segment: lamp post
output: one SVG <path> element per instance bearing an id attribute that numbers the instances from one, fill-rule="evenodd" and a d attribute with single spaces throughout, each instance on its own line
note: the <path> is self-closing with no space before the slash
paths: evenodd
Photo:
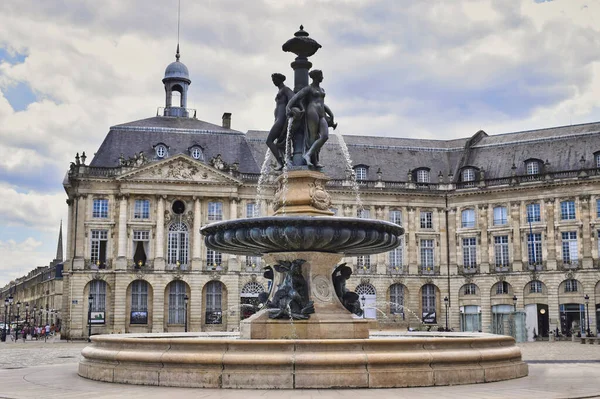
<path id="1" fill-rule="evenodd" d="M 15 341 L 19 340 L 18 339 L 19 325 L 20 313 L 20 309 L 21 303 L 19 300 L 16 304 L 17 308 L 16 320 L 15 337 Z"/>
<path id="2" fill-rule="evenodd" d="M 6 333 L 7 325 L 7 315 L 9 303 L 9 301 L 7 297 L 4 302 L 5 306 L 4 318 L 4 322 L 2 338 L 4 342 L 6 339 L 7 331 Z"/>
<path id="3" fill-rule="evenodd" d="M 445 330 L 448 331 L 449 331 L 448 324 L 448 313 L 449 299 L 446 295 L 444 298 L 444 300 L 446 313 L 445 316 Z"/>
<path id="4" fill-rule="evenodd" d="M 91 294 L 89 294 L 88 299 L 88 342 L 91 342 L 91 311 L 93 299 L 93 295 Z"/>
<path id="5" fill-rule="evenodd" d="M 512 297 L 514 308 L 514 312 L 516 312 L 517 308 L 517 296 L 515 295 L 513 295 L 513 299 Z"/>
<path id="6" fill-rule="evenodd" d="M 36 317 L 37 307 L 38 306 L 34 305 L 32 313 L 33 317 L 33 325 L 35 328 L 36 324 Z"/>
<path id="7" fill-rule="evenodd" d="M 363 294 L 361 298 L 363 314 L 363 319 L 366 318 L 366 307 L 365 309 L 366 302 L 366 298 L 364 294 Z"/>
<path id="8" fill-rule="evenodd" d="M 46 305 L 46 325 L 48 325 L 49 310 L 49 306 L 47 303 Z"/>
<path id="9" fill-rule="evenodd" d="M 185 294 L 184 299 L 184 331 L 187 332 L 188 332 L 187 313 L 188 302 L 189 298 L 188 298 L 187 294 Z"/>
<path id="10" fill-rule="evenodd" d="M 587 337 L 591 337 L 590 325 L 589 314 L 589 299 L 590 299 L 588 294 L 587 293 L 584 297 L 586 306 L 586 310 L 587 328 Z"/>
<path id="11" fill-rule="evenodd" d="M 29 303 L 27 302 L 26 304 L 25 302 L 26 316 L 25 324 L 29 325 L 29 321 L 28 317 L 29 317 L 28 313 L 29 309 Z"/>

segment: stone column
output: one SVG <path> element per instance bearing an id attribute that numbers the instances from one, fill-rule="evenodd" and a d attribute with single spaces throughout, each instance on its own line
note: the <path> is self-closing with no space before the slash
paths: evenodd
<path id="1" fill-rule="evenodd" d="M 448 214 L 448 240 L 447 244 L 449 248 L 450 261 L 450 275 L 457 275 L 457 260 L 456 256 L 457 240 L 456 231 L 457 207 L 450 207 Z"/>
<path id="2" fill-rule="evenodd" d="M 407 209 L 408 213 L 407 217 L 408 221 L 408 227 L 405 240 L 407 240 L 406 242 L 408 266 L 408 271 L 410 275 L 418 275 L 417 253 L 418 249 L 417 244 L 416 233 L 416 229 L 418 214 L 418 210 L 413 207 L 408 207 Z"/>
<path id="3" fill-rule="evenodd" d="M 448 275 L 449 271 L 448 262 L 448 254 L 446 250 L 448 243 L 446 239 L 447 238 L 446 231 L 446 212 L 445 208 L 440 208 L 438 214 L 439 212 L 438 222 L 439 220 L 440 243 L 439 241 L 440 255 L 439 257 L 440 261 L 440 275 Z"/>
<path id="4" fill-rule="evenodd" d="M 87 245 L 86 244 L 86 237 L 85 222 L 88 217 L 87 208 L 88 197 L 86 193 L 75 197 L 75 207 L 76 217 L 74 225 L 76 226 L 76 233 L 74 229 L 75 255 L 73 265 L 73 270 L 84 270 Z"/>
<path id="5" fill-rule="evenodd" d="M 118 231 L 118 235 L 117 258 L 115 264 L 116 270 L 125 270 L 127 267 L 127 259 L 126 255 L 127 241 L 127 197 L 123 195 L 116 197 L 119 201 L 119 208 Z"/>
<path id="6" fill-rule="evenodd" d="M 582 243 L 582 267 L 588 269 L 593 268 L 592 249 L 591 247 L 592 243 L 590 221 L 592 219 L 590 203 L 590 194 L 585 195 L 580 195 L 579 199 L 581 215 L 580 219 L 582 223 L 581 240 L 578 241 Z"/>
<path id="7" fill-rule="evenodd" d="M 555 218 L 555 198 L 548 198 L 544 200 L 545 206 L 545 220 L 547 228 L 546 241 L 547 255 L 546 262 L 546 266 L 547 270 L 557 270 L 556 253 L 556 232 L 554 224 Z"/>
<path id="8" fill-rule="evenodd" d="M 491 298 L 490 296 L 491 286 L 488 284 L 483 283 L 479 285 L 481 301 L 481 326 L 482 332 L 487 333 L 491 333 Z M 496 281 L 490 281 L 492 285 L 496 283 Z"/>
<path id="9" fill-rule="evenodd" d="M 114 307 L 113 308 L 113 331 L 116 333 L 126 333 L 126 325 L 128 316 L 127 311 L 127 287 L 129 283 L 129 280 L 125 278 L 116 278 L 113 287 L 112 285 L 113 293 L 112 291 Z"/>
<path id="10" fill-rule="evenodd" d="M 154 270 L 165 270 L 164 245 L 165 242 L 164 237 L 164 229 L 165 231 L 164 221 L 165 203 L 164 205 L 165 196 L 159 196 L 157 202 L 157 210 L 155 242 L 155 251 Z"/>
<path id="11" fill-rule="evenodd" d="M 521 219 L 521 215 L 522 205 L 521 201 L 510 201 L 511 222 L 513 230 L 512 240 L 513 250 L 513 260 L 512 271 L 522 271 L 523 267 L 522 258 L 521 233 L 520 231 Z"/>
<path id="12" fill-rule="evenodd" d="M 71 262 L 73 254 L 72 248 L 73 232 L 74 228 L 73 224 L 74 218 L 73 219 L 74 209 L 74 201 L 72 198 L 66 200 L 68 207 L 68 215 L 66 233 L 66 243 L 64 258 L 64 271 L 71 271 Z"/>
<path id="13" fill-rule="evenodd" d="M 194 197 L 194 213 L 192 241 L 192 255 L 191 270 L 202 270 L 201 248 L 202 236 L 200 230 L 202 224 L 201 201 L 199 197 Z"/>
<path id="14" fill-rule="evenodd" d="M 237 219 L 238 217 L 238 213 L 237 215 L 238 209 L 237 205 L 241 200 L 238 198 L 232 198 L 230 201 L 230 207 L 229 218 L 230 220 Z"/>
<path id="15" fill-rule="evenodd" d="M 160 333 L 164 332 L 165 320 L 165 287 L 161 284 L 156 283 L 155 281 L 153 289 L 153 307 L 152 324 L 151 329 L 152 333 Z"/>
<path id="16" fill-rule="evenodd" d="M 480 241 L 481 254 L 480 265 L 480 273 L 485 274 L 489 273 L 490 268 L 489 259 L 489 250 L 488 227 L 488 210 L 489 206 L 487 204 L 483 204 L 478 207 L 479 214 L 478 215 L 479 219 Z"/>

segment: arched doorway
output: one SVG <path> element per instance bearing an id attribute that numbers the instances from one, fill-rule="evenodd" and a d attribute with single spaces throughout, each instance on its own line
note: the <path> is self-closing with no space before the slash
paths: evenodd
<path id="1" fill-rule="evenodd" d="M 363 317 L 365 318 L 376 319 L 376 291 L 373 285 L 366 283 L 360 283 L 356 288 L 355 292 L 358 294 L 361 305 L 364 311 Z"/>
<path id="2" fill-rule="evenodd" d="M 515 323 L 515 306 L 512 299 L 514 294 L 512 286 L 507 281 L 500 281 L 492 286 L 490 294 L 491 298 L 491 311 L 492 315 L 491 332 L 494 334 L 514 336 L 516 330 Z"/>
<path id="3" fill-rule="evenodd" d="M 533 280 L 525 285 L 523 293 L 525 314 L 526 314 L 527 340 L 530 341 L 536 340 L 537 336 L 548 337 L 549 327 L 548 297 L 548 292 L 545 284 L 539 280 Z"/>
<path id="4" fill-rule="evenodd" d="M 190 308 L 191 301 L 189 299 L 191 297 L 189 285 L 184 280 L 172 280 L 165 288 L 165 299 L 166 297 L 164 312 L 165 331 L 169 332 L 176 331 L 184 331 L 186 320 L 188 325 L 188 331 L 191 331 L 191 327 L 189 322 Z M 185 298 L 187 294 L 188 297 L 188 302 L 187 315 L 186 312 Z"/>
<path id="5" fill-rule="evenodd" d="M 403 284 L 399 283 L 395 283 L 389 287 L 389 315 L 394 316 L 399 320 L 405 320 L 406 315 L 405 308 L 405 299 L 407 296 L 407 289 Z"/>
<path id="6" fill-rule="evenodd" d="M 127 312 L 128 322 L 126 326 L 126 332 L 152 332 L 152 314 L 153 292 L 152 287 L 146 280 L 138 279 L 132 281 L 129 285 L 126 292 L 127 296 Z"/>
<path id="7" fill-rule="evenodd" d="M 421 316 L 423 324 L 438 324 L 437 315 L 437 287 L 433 284 L 426 284 L 421 287 Z"/>
<path id="8" fill-rule="evenodd" d="M 559 302 L 560 324 L 561 335 L 569 336 L 580 333 L 584 335 L 586 326 L 585 304 L 583 302 L 583 285 L 576 279 L 571 278 L 563 281 L 559 286 L 558 295 Z"/>
<path id="9" fill-rule="evenodd" d="M 258 298 L 261 293 L 265 292 L 264 288 L 259 282 L 252 281 L 245 284 L 241 290 L 240 299 L 240 315 L 242 320 L 247 318 L 254 314 L 258 309 Z"/>
<path id="10" fill-rule="evenodd" d="M 227 291 L 225 285 L 219 281 L 215 280 L 211 280 L 203 287 L 203 298 L 204 300 L 202 305 L 203 311 L 203 327 L 205 331 L 226 331 L 227 327 L 226 317 L 227 301 Z"/>
<path id="11" fill-rule="evenodd" d="M 460 288 L 459 293 L 460 328 L 461 331 L 476 332 L 482 331 L 481 320 L 480 291 L 478 286 L 473 283 L 467 283 Z"/>

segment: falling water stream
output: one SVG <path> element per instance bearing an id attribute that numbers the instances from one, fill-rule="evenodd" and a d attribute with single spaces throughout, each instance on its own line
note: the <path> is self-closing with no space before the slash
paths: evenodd
<path id="1" fill-rule="evenodd" d="M 355 195 L 355 198 L 358 210 L 363 210 L 364 208 L 360 195 L 359 185 L 358 185 L 355 172 L 353 168 L 353 163 L 348 150 L 347 146 L 343 137 L 341 133 L 337 132 L 336 134 L 340 148 L 342 152 L 346 162 L 345 167 L 346 172 L 350 178 L 352 189 Z"/>

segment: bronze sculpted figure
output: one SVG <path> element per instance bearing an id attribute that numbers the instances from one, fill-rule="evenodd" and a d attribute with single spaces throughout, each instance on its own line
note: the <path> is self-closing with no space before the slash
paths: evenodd
<path id="1" fill-rule="evenodd" d="M 363 310 L 360 305 L 359 296 L 355 292 L 349 291 L 346 287 L 346 282 L 352 274 L 352 269 L 344 263 L 336 267 L 332 275 L 333 283 L 336 294 L 345 308 L 352 313 L 360 317 L 363 315 Z"/>
<path id="2" fill-rule="evenodd" d="M 286 275 L 274 294 L 272 301 L 267 301 L 266 306 L 269 310 L 269 318 L 274 319 L 292 319 L 296 320 L 303 319 L 308 319 L 310 314 L 314 312 L 314 306 L 313 301 L 308 301 L 308 285 L 302 274 L 302 265 L 306 261 L 298 259 L 291 262 L 285 261 L 279 261 L 280 264 L 274 265 L 275 270 Z"/>
<path id="3" fill-rule="evenodd" d="M 324 102 L 325 93 L 324 89 L 319 86 L 323 79 L 323 71 L 314 69 L 308 74 L 312 80 L 311 84 L 303 88 L 291 98 L 286 108 L 286 112 L 287 116 L 293 118 L 295 124 L 303 115 L 305 124 L 304 135 L 304 146 L 303 157 L 309 167 L 321 168 L 323 166 L 319 164 L 319 153 L 321 148 L 328 139 L 328 127 L 336 128 L 338 126 L 334 122 L 334 116 L 332 112 Z"/>
<path id="4" fill-rule="evenodd" d="M 284 166 L 284 162 L 286 138 L 288 123 L 288 119 L 286 116 L 286 106 L 294 94 L 292 90 L 284 84 L 286 77 L 279 73 L 272 73 L 272 78 L 273 84 L 279 88 L 279 90 L 275 98 L 276 106 L 274 112 L 275 121 L 269 132 L 266 143 L 274 156 L 278 164 L 276 170 L 282 170 Z"/>

